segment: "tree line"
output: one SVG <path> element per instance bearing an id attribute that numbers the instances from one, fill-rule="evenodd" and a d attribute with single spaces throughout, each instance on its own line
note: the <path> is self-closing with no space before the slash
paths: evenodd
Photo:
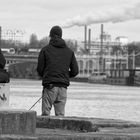
<path id="1" fill-rule="evenodd" d="M 30 48 L 33 48 L 40 49 L 48 44 L 50 39 L 49 37 L 43 37 L 42 39 L 38 39 L 37 35 L 35 34 L 31 34 L 30 38 L 28 43 L 24 43 L 20 41 L 10 40 L 1 40 L 1 48 L 13 48 L 17 51 L 15 52 L 19 54 L 22 53 L 27 53 Z M 68 39 L 66 40 L 65 40 L 68 47 L 74 51 L 75 52 L 77 52 L 78 45 L 76 40 L 72 40 Z"/>

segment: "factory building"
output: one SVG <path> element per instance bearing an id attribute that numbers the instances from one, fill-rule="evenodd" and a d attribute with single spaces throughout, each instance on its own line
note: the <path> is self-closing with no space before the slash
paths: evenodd
<path id="1" fill-rule="evenodd" d="M 96 71 L 103 72 L 110 74 L 110 70 L 115 69 L 128 69 L 128 58 L 127 51 L 122 53 L 120 52 L 119 51 L 114 54 L 112 52 L 114 48 L 114 47 L 118 46 L 122 48 L 124 51 L 123 47 L 128 43 L 128 39 L 125 37 L 117 37 L 113 42 L 110 35 L 104 32 L 104 27 L 102 23 L 101 25 L 101 33 L 98 40 L 93 41 L 91 37 L 91 29 L 87 29 L 87 26 L 83 27 L 85 28 L 84 35 L 84 41 L 83 41 L 85 49 L 87 52 L 87 54 L 82 56 L 78 55 L 76 56 L 78 61 L 80 72 L 79 76 L 82 77 L 86 77 L 90 76 L 90 74 Z"/>

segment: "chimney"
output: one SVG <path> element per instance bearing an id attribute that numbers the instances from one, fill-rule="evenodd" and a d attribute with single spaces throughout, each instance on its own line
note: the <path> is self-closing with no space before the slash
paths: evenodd
<path id="1" fill-rule="evenodd" d="M 102 23 L 101 26 L 101 37 L 100 35 L 101 43 L 101 55 L 103 55 L 103 37 L 104 27 Z"/>
<path id="2" fill-rule="evenodd" d="M 91 29 L 89 29 L 88 32 L 88 54 L 90 52 L 91 42 Z"/>
<path id="3" fill-rule="evenodd" d="M 87 48 L 87 25 L 85 25 L 84 28 L 85 28 L 84 35 L 84 46 L 86 50 Z"/>
<path id="4" fill-rule="evenodd" d="M 99 62 L 100 68 L 100 72 L 103 72 L 104 71 L 104 67 L 103 60 L 104 62 L 103 57 L 103 32 L 104 28 L 103 30 L 103 24 L 101 24 L 101 29 L 100 42 L 100 58 Z"/>

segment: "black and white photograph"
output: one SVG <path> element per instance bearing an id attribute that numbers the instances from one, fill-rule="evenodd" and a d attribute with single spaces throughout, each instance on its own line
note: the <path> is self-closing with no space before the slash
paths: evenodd
<path id="1" fill-rule="evenodd" d="M 140 140 L 140 26 L 140 0 L 69 0 L 3 0 L 0 5 L 0 140 L 93 140 Z"/>

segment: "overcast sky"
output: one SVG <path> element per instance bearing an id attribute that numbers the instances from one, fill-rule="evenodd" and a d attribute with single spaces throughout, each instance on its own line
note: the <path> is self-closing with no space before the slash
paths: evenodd
<path id="1" fill-rule="evenodd" d="M 63 38 L 76 39 L 80 40 L 84 40 L 84 24 L 88 24 L 88 28 L 91 28 L 92 40 L 98 37 L 100 33 L 100 27 L 101 23 L 104 23 L 104 31 L 112 35 L 112 39 L 118 36 L 126 36 L 131 41 L 140 41 L 140 1 L 138 0 L 80 0 L 24 0 L 2 0 L 0 6 L 0 22 L 3 30 L 10 29 L 19 29 L 25 31 L 24 37 L 28 37 L 32 33 L 36 33 L 39 39 L 45 36 L 48 36 L 50 28 L 55 25 L 63 25 Z"/>

